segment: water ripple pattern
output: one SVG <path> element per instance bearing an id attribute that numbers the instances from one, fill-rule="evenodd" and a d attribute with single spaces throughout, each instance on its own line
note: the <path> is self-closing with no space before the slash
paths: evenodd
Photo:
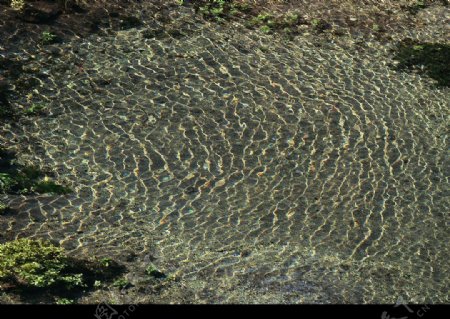
<path id="1" fill-rule="evenodd" d="M 413 302 L 448 302 L 449 276 L 448 221 L 448 144 L 446 139 L 449 101 L 448 89 L 436 89 L 418 75 L 399 73 L 391 68 L 389 50 L 375 42 L 355 44 L 336 41 L 321 41 L 305 36 L 289 42 L 236 26 L 236 31 L 225 30 L 223 24 L 186 24 L 177 32 L 155 32 L 156 37 L 148 36 L 148 29 L 132 29 L 101 37 L 95 35 L 66 44 L 56 45 L 60 54 L 39 57 L 49 63 L 34 98 L 48 104 L 49 116 L 38 117 L 30 124 L 9 132 L 10 137 L 30 144 L 30 161 L 54 168 L 59 180 L 68 182 L 75 193 L 61 196 L 9 197 L 9 204 L 20 209 L 19 215 L 2 218 L 1 232 L 15 236 L 50 237 L 77 254 L 105 254 L 119 258 L 130 252 L 143 256 L 150 252 L 156 256 L 161 267 L 180 274 L 192 302 L 393 302 L 400 296 Z M 169 300 L 176 292 L 169 290 L 159 300 Z"/>

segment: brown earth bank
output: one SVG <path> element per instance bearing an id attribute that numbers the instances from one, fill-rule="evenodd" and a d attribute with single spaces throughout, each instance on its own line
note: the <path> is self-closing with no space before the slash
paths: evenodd
<path id="1" fill-rule="evenodd" d="M 11 4 L 11 0 L 0 0 L 0 50 L 6 50 L 15 46 L 23 48 L 37 45 L 42 39 L 42 32 L 50 32 L 56 35 L 58 41 L 67 40 L 74 36 L 85 36 L 94 32 L 108 32 L 137 26 L 154 20 L 166 22 L 170 22 L 172 16 L 177 14 L 181 2 L 177 0 L 165 1 L 160 0 L 144 1 L 127 0 L 123 1 L 87 0 L 25 0 L 24 7 L 20 10 L 14 9 Z M 392 32 L 417 26 L 415 16 L 420 9 L 448 4 L 447 0 L 430 0 L 426 1 L 402 0 L 398 1 L 390 0 L 383 1 L 363 0 L 337 0 L 325 1 L 303 0 L 237 0 L 228 2 L 247 4 L 250 9 L 233 17 L 239 19 L 247 19 L 262 13 L 269 12 L 274 15 L 282 15 L 288 12 L 297 12 L 306 24 L 318 24 L 322 29 L 338 35 L 349 32 L 359 34 L 374 33 L 377 37 L 389 39 Z M 199 7 L 211 1 L 205 0 L 184 0 L 183 6 Z"/>
<path id="2" fill-rule="evenodd" d="M 1 0 L 0 5 L 0 46 L 1 51 L 16 48 L 30 48 L 40 44 L 43 32 L 50 32 L 58 37 L 58 41 L 66 41 L 73 37 L 82 37 L 95 32 L 108 32 L 104 30 L 119 30 L 137 26 L 141 22 L 135 15 L 148 13 L 135 7 L 140 5 L 139 1 L 26 1 L 23 10 L 14 10 L 10 5 L 10 0 Z M 150 15 L 158 18 L 158 12 L 163 9 L 162 1 L 149 1 L 145 6 L 145 10 L 151 10 Z"/>
<path id="3" fill-rule="evenodd" d="M 189 19 L 210 20 L 214 23 L 239 22 L 252 29 L 258 29 L 284 37 L 290 37 L 302 35 L 319 35 L 326 38 L 332 38 L 350 36 L 361 41 L 372 39 L 383 42 L 398 42 L 411 36 L 420 41 L 421 30 L 424 26 L 434 29 L 435 37 L 432 42 L 445 42 L 447 31 L 443 6 L 449 5 L 447 0 L 402 0 L 398 1 L 390 0 L 381 1 L 369 0 L 337 0 L 325 1 L 303 0 L 225 0 L 225 6 L 246 5 L 246 10 L 239 10 L 235 13 L 217 16 L 205 14 L 201 9 L 212 3 L 212 7 L 223 6 L 212 0 L 156 0 L 148 1 L 126 0 L 23 0 L 16 1 L 0 0 L 0 105 L 9 115 L 7 96 L 8 88 L 14 88 L 15 94 L 24 94 L 37 82 L 28 75 L 33 74 L 33 65 L 27 68 L 24 64 L 32 64 L 34 52 L 45 52 L 50 56 L 57 56 L 61 54 L 55 44 L 67 42 L 74 38 L 82 38 L 94 33 L 101 36 L 135 27 L 142 27 L 146 29 L 145 36 L 157 36 L 161 31 L 161 25 L 170 34 L 188 31 L 191 21 L 177 22 L 181 11 L 196 11 L 197 15 L 189 15 Z M 23 7 L 19 9 L 16 3 L 22 3 Z M 421 12 L 432 12 L 429 15 Z M 286 23 L 286 18 L 292 19 Z"/>
<path id="4" fill-rule="evenodd" d="M 176 22 L 182 10 L 194 10 L 198 13 L 195 18 L 208 20 L 209 16 L 199 10 L 207 4 L 218 5 L 211 0 L 173 0 L 167 1 L 159 0 L 145 1 L 127 0 L 123 1 L 89 0 L 32 0 L 16 1 L 24 5 L 20 10 L 9 0 L 0 0 L 0 91 L 4 92 L 8 71 L 18 63 L 5 56 L 13 52 L 21 52 L 28 56 L 37 51 L 44 51 L 52 55 L 58 55 L 58 48 L 47 44 L 66 42 L 73 38 L 85 37 L 93 33 L 107 35 L 118 31 L 140 26 L 149 29 L 150 36 L 159 30 L 161 25 L 175 34 L 186 27 Z M 279 36 L 293 36 L 313 34 L 321 34 L 327 37 L 336 37 L 348 35 L 362 40 L 370 38 L 382 41 L 398 41 L 409 36 L 417 36 L 425 25 L 435 29 L 437 43 L 446 37 L 445 14 L 439 14 L 443 7 L 449 5 L 447 0 L 427 0 L 423 1 L 409 0 L 396 1 L 392 0 L 380 1 L 368 0 L 360 1 L 354 0 L 330 1 L 295 0 L 226 0 L 226 4 L 247 5 L 246 10 L 239 10 L 234 14 L 226 14 L 217 19 L 213 14 L 213 22 L 222 23 L 230 20 L 244 23 L 247 27 L 275 33 Z M 433 11 L 431 20 L 428 15 L 421 16 L 421 11 Z M 286 18 L 296 17 L 288 23 L 284 22 Z M 270 15 L 271 21 L 263 17 Z M 270 22 L 274 22 L 274 26 L 268 27 Z"/>

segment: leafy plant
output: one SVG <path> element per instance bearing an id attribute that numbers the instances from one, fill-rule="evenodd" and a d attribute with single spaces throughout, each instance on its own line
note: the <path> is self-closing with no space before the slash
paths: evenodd
<path id="1" fill-rule="evenodd" d="M 113 261 L 109 258 L 102 258 L 99 260 L 99 264 L 103 266 L 104 267 L 109 267 L 110 265 L 110 263 L 111 265 Z"/>
<path id="2" fill-rule="evenodd" d="M 318 26 L 320 22 L 320 19 L 315 18 L 311 20 L 311 25 L 314 27 Z"/>
<path id="3" fill-rule="evenodd" d="M 147 267 L 146 272 L 149 275 L 157 279 L 165 279 L 167 277 L 166 274 L 165 274 L 157 269 L 157 268 L 152 265 L 151 265 Z"/>
<path id="4" fill-rule="evenodd" d="M 205 18 L 213 19 L 219 21 L 223 19 L 231 17 L 237 15 L 241 12 L 247 12 L 250 8 L 247 4 L 235 3 L 231 0 L 210 0 L 208 1 L 198 1 L 201 3 L 197 5 L 198 10 L 202 13 Z M 185 4 L 184 0 L 182 4 Z"/>
<path id="5" fill-rule="evenodd" d="M 65 298 L 56 298 L 55 301 L 56 304 L 59 305 L 66 305 L 73 304 L 74 302 L 74 300 Z"/>
<path id="6" fill-rule="evenodd" d="M 17 182 L 10 174 L 6 173 L 0 173 L 0 193 L 5 193 L 9 191 L 15 186 L 17 185 Z"/>
<path id="7" fill-rule="evenodd" d="M 69 288 L 83 285 L 83 275 L 80 273 L 70 273 L 67 271 L 68 265 L 68 259 L 65 255 L 63 249 L 55 246 L 48 241 L 38 240 L 34 240 L 23 238 L 0 245 L 0 281 L 12 282 L 24 285 L 38 287 L 48 287 L 57 284 L 62 284 Z"/>
<path id="8" fill-rule="evenodd" d="M 300 16 L 296 13 L 289 13 L 291 14 L 286 14 L 283 18 L 284 25 L 287 26 L 292 26 L 296 25 L 301 21 Z"/>
<path id="9" fill-rule="evenodd" d="M 131 284 L 127 279 L 123 278 L 120 278 L 113 282 L 112 286 L 121 289 L 125 289 L 131 286 Z"/>
<path id="10" fill-rule="evenodd" d="M 46 107 L 46 105 L 42 103 L 34 103 L 36 104 L 32 104 L 32 106 L 25 110 L 25 114 L 28 115 L 36 115 L 41 113 Z"/>
<path id="11" fill-rule="evenodd" d="M 43 44 L 50 44 L 56 42 L 57 38 L 57 36 L 49 31 L 43 31 L 41 35 L 41 40 Z"/>
<path id="12" fill-rule="evenodd" d="M 261 26 L 260 30 L 265 33 L 267 33 L 271 32 L 271 28 L 267 25 L 262 25 L 264 26 Z"/>

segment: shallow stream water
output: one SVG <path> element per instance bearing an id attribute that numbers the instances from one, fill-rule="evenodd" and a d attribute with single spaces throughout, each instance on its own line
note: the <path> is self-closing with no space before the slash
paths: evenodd
<path id="1" fill-rule="evenodd" d="M 29 146 L 23 158 L 55 170 L 57 180 L 63 181 L 75 191 L 69 195 L 8 196 L 8 203 L 20 212 L 1 224 L 2 232 L 22 236 L 52 238 L 77 256 L 100 255 L 129 261 L 131 278 L 142 272 L 148 255 L 164 272 L 177 275 L 181 281 L 154 296 L 115 296 L 119 302 L 129 302 L 128 298 L 156 302 L 306 302 L 370 302 L 393 303 L 400 297 L 411 302 L 449 302 L 448 142 L 447 135 L 449 90 L 435 87 L 419 75 L 398 72 L 392 68 L 391 44 L 351 39 L 328 40 L 305 35 L 290 41 L 239 26 L 192 22 L 184 23 L 180 33 L 146 38 L 146 28 L 135 28 L 100 37 L 96 35 L 53 46 L 57 54 L 37 53 L 35 58 L 45 76 L 33 93 L 33 99 L 48 104 L 48 113 L 19 128 L 2 127 L 4 134 Z"/>

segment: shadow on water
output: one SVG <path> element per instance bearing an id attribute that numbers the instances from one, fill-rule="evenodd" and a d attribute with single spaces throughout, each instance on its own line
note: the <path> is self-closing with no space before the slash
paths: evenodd
<path id="1" fill-rule="evenodd" d="M 0 148 L 0 193 L 15 194 L 33 194 L 37 193 L 40 194 L 44 193 L 63 194 L 71 193 L 71 190 L 65 186 L 59 185 L 48 179 L 47 174 L 36 167 L 28 166 L 24 166 L 17 163 L 15 154 L 9 151 Z"/>
<path id="2" fill-rule="evenodd" d="M 398 50 L 394 58 L 400 63 L 396 66 L 400 70 L 406 70 L 410 71 L 419 69 L 427 75 L 437 81 L 437 86 L 450 87 L 450 45 L 445 43 L 428 43 L 418 42 L 408 39 L 399 44 Z"/>
<path id="3" fill-rule="evenodd" d="M 126 272 L 126 268 L 123 266 L 117 263 L 110 264 L 109 267 L 101 268 L 94 262 L 86 260 L 69 259 L 69 266 L 66 270 L 67 274 L 79 273 L 83 274 L 84 284 L 70 287 L 64 284 L 56 284 L 49 287 L 34 287 L 27 285 L 17 285 L 5 290 L 7 292 L 19 297 L 19 299 L 26 302 L 35 304 L 40 303 L 53 303 L 57 300 L 63 299 L 76 300 L 97 289 L 96 284 L 100 283 L 104 285 L 112 284 L 118 278 Z"/>

